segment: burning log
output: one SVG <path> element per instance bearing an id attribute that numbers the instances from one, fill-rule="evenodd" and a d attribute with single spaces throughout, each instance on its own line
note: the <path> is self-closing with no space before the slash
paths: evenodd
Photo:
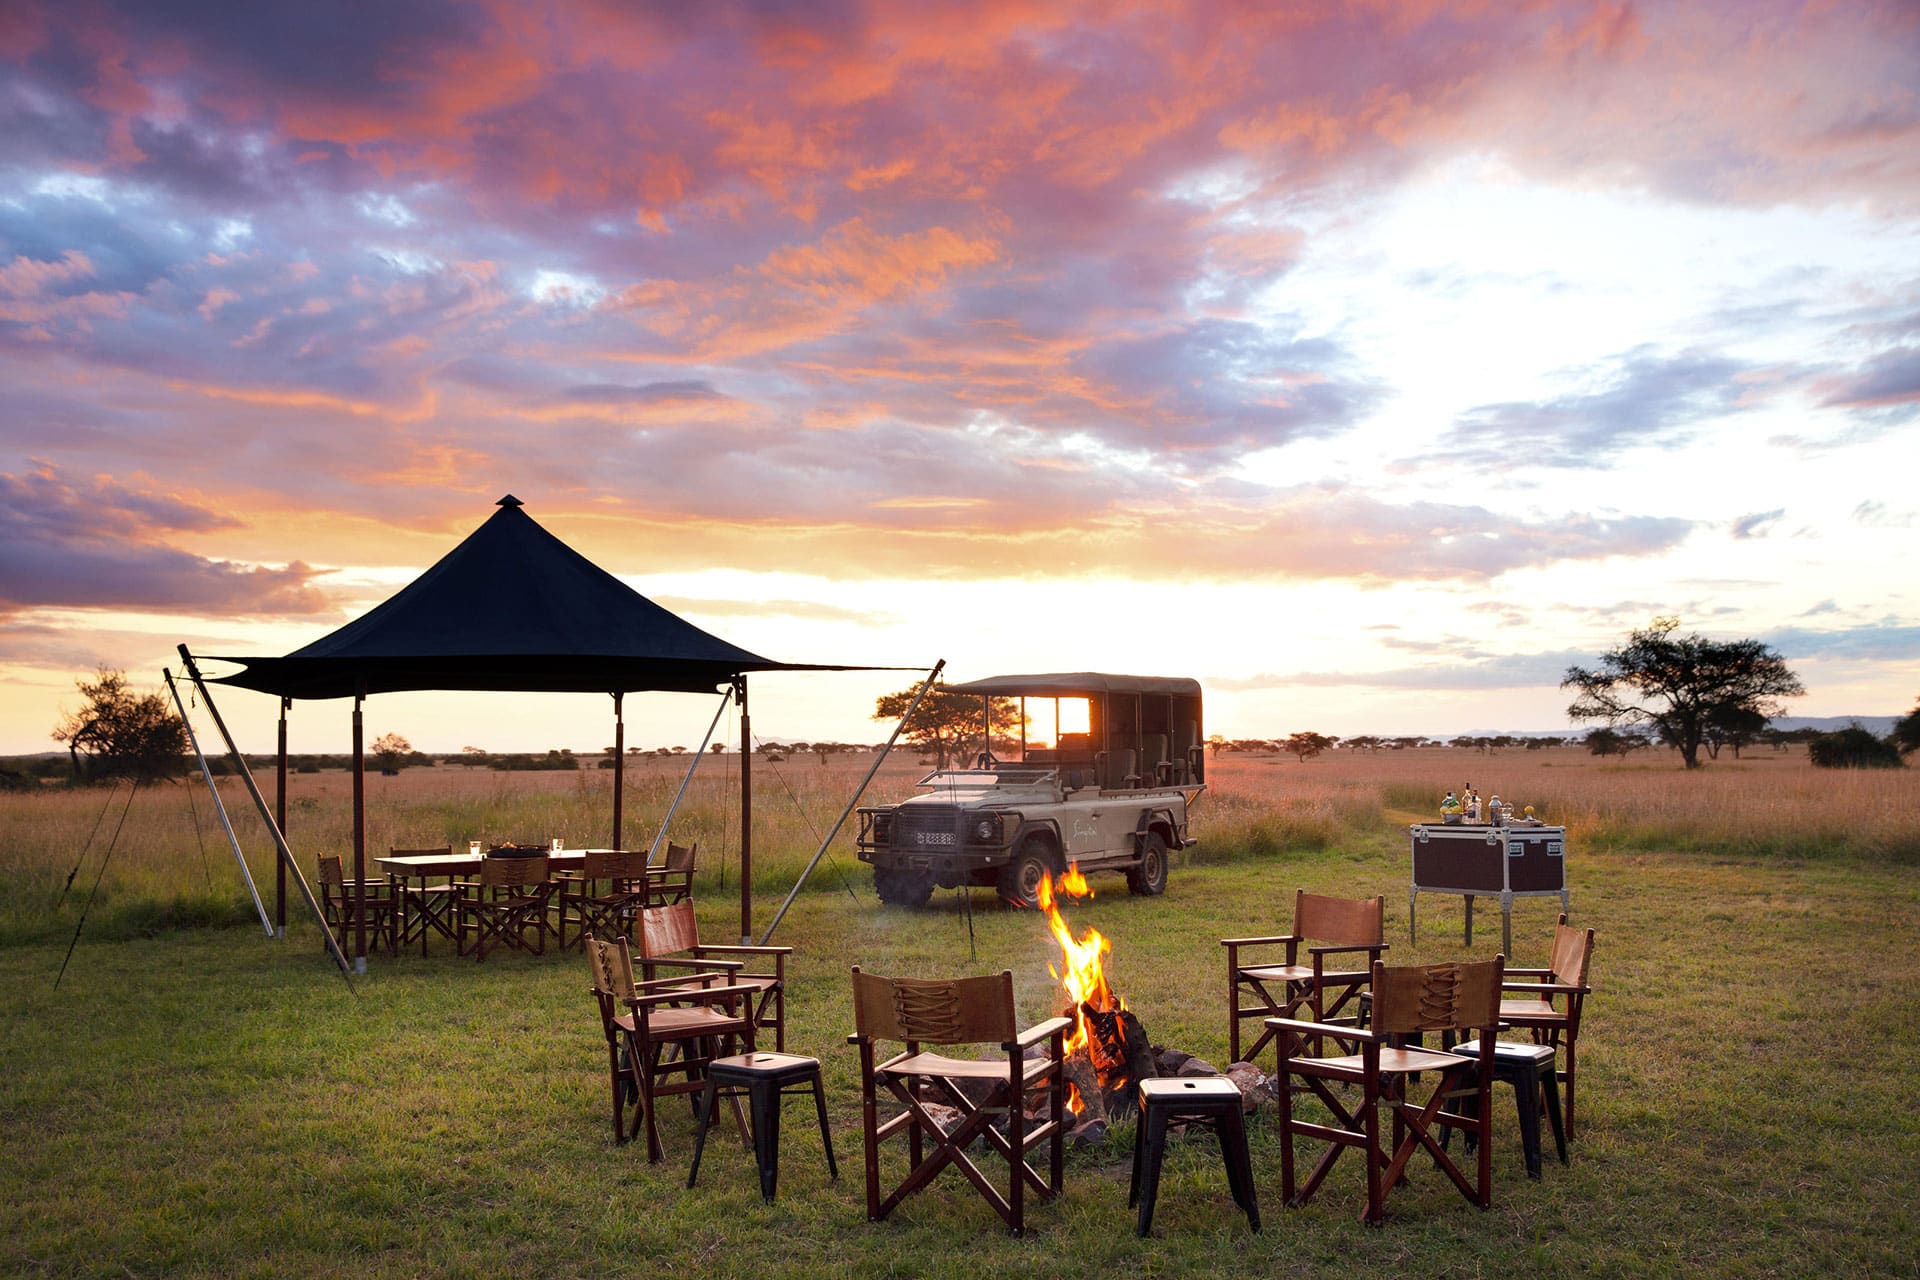
<path id="1" fill-rule="evenodd" d="M 1083 1004 L 1081 1010 L 1088 1032 L 1088 1053 L 1100 1085 L 1103 1107 L 1109 1117 L 1132 1117 L 1138 1105 L 1138 1081 L 1159 1075 L 1149 1042 L 1138 1017 L 1123 1007 L 1103 1009 Z"/>

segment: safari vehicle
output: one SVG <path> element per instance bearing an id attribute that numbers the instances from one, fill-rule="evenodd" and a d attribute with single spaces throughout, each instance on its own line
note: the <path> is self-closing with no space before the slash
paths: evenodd
<path id="1" fill-rule="evenodd" d="M 1089 673 L 999 676 L 947 686 L 947 691 L 981 696 L 985 743 L 1007 742 L 1017 733 L 1017 759 L 999 759 L 989 745 L 966 767 L 935 770 L 919 782 L 920 792 L 896 805 L 860 808 L 857 857 L 873 866 L 877 893 L 884 902 L 910 906 L 925 904 L 936 886 L 992 885 L 1010 906 L 1036 906 L 1041 879 L 1075 862 L 1082 872 L 1121 871 L 1135 894 L 1158 895 L 1167 885 L 1169 851 L 1195 844 L 1188 830 L 1189 807 L 1206 787 L 1201 688 L 1196 680 Z M 994 727 L 993 699 L 1019 699 L 1018 725 Z M 1053 732 L 1049 745 L 1028 745 L 1029 729 L 1048 729 Z"/>

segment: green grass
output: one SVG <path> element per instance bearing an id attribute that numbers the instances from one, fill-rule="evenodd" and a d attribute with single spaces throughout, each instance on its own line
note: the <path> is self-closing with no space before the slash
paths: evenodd
<path id="1" fill-rule="evenodd" d="M 1913 868 L 1841 856 L 1806 862 L 1574 847 L 1570 862 L 1575 919 L 1598 930 L 1573 1162 L 1528 1183 L 1504 1098 L 1492 1211 L 1476 1211 L 1418 1159 L 1379 1232 L 1360 1227 L 1360 1170 L 1348 1156 L 1310 1207 L 1280 1205 L 1277 1137 L 1264 1115 L 1250 1134 L 1266 1231 L 1249 1236 L 1207 1138 L 1179 1143 L 1163 1178 L 1153 1240 L 1136 1239 L 1125 1203 L 1129 1131 L 1071 1158 L 1062 1202 L 1029 1207 L 1030 1236 L 1017 1241 L 952 1173 L 878 1225 L 865 1222 L 847 967 L 924 974 L 1012 969 L 1026 1016 L 1052 1012 L 1051 945 L 1037 916 L 1003 910 L 977 891 L 970 920 L 952 891 L 919 913 L 878 907 L 861 872 L 856 903 L 831 878 L 799 900 L 777 940 L 794 946 L 791 1049 L 823 1059 L 842 1178 L 831 1183 L 798 1103 L 783 1133 L 780 1200 L 762 1205 L 750 1159 L 734 1142 L 711 1142 L 698 1190 L 683 1187 L 692 1137 L 672 1110 L 663 1165 L 610 1140 L 602 1040 L 579 955 L 378 958 L 350 992 L 305 926 L 274 942 L 252 929 L 196 929 L 109 943 L 84 935 L 56 991 L 66 938 L 0 948 L 0 1134 L 0 1274 L 113 1276 L 624 1275 L 651 1271 L 738 1276 L 1496 1275 L 1914 1275 L 1920 1254 L 1920 1126 L 1915 1119 L 1920 893 Z M 1292 888 L 1387 895 L 1393 961 L 1461 957 L 1458 899 L 1423 896 L 1419 948 L 1405 944 L 1405 847 L 1381 826 L 1356 834 L 1338 812 L 1244 819 L 1311 836 L 1287 851 L 1176 865 L 1166 897 L 1136 900 L 1110 875 L 1069 916 L 1114 940 L 1109 974 L 1154 1038 L 1218 1062 L 1226 1050 L 1221 937 L 1282 928 Z M 1541 964 L 1557 903 L 1540 898 L 1515 905 L 1515 964 Z M 701 906 L 707 935 L 727 938 L 737 909 L 717 894 Z M 1483 910 L 1475 953 L 1498 947 L 1494 915 Z"/>

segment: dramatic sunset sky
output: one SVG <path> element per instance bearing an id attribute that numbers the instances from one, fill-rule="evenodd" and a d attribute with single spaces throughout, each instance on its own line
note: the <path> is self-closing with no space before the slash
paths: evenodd
<path id="1" fill-rule="evenodd" d="M 1208 730 L 1243 736 L 1567 728 L 1560 677 L 1660 614 L 1712 636 L 1763 638 L 1803 677 L 1793 715 L 1902 714 L 1920 697 L 1920 12 L 1912 0 L 1154 2 L 807 0 L 756 3 L 7 0 L 0 15 L 0 752 L 42 751 L 78 677 L 105 663 L 154 688 L 180 640 L 202 653 L 285 653 L 365 611 L 453 547 L 510 491 L 541 524 L 656 600 L 743 647 L 786 661 L 928 666 L 945 656 L 951 677 L 1086 668 L 1198 676 L 1208 689 Z M 371 699 L 367 726 L 433 750 L 596 749 L 611 739 L 606 699 L 417 695 Z M 755 726 L 771 736 L 877 741 L 872 700 L 908 675 L 756 678 Z M 662 694 L 629 711 L 629 743 L 693 745 L 712 705 Z M 345 750 L 347 705 L 298 706 L 295 750 Z M 274 699 L 234 690 L 221 703 L 249 749 L 271 750 Z"/>

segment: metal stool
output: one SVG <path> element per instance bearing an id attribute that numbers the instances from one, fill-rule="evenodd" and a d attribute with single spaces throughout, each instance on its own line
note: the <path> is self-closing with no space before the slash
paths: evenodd
<path id="1" fill-rule="evenodd" d="M 1148 1236 L 1155 1206 L 1169 1120 L 1178 1119 L 1211 1127 L 1218 1139 L 1233 1199 L 1246 1212 L 1253 1231 L 1261 1230 L 1243 1121 L 1244 1100 L 1238 1087 L 1224 1076 L 1141 1080 L 1138 1086 L 1141 1115 L 1136 1129 L 1128 1207 L 1139 1206 L 1138 1235 Z"/>
<path id="2" fill-rule="evenodd" d="M 831 1178 L 837 1180 L 838 1174 L 828 1126 L 819 1061 L 815 1058 L 781 1053 L 754 1052 L 716 1059 L 707 1066 L 705 1086 L 696 1109 L 697 1140 L 687 1186 L 694 1187 L 709 1126 L 720 1097 L 748 1096 L 754 1152 L 764 1200 L 771 1204 L 775 1198 L 781 1106 L 784 1095 L 810 1088 L 813 1095 Z"/>
<path id="3" fill-rule="evenodd" d="M 1568 1160 L 1553 1046 L 1527 1043 L 1495 1041 L 1494 1079 L 1513 1085 L 1515 1091 L 1521 1135 L 1528 1177 L 1534 1181 L 1542 1178 L 1542 1157 L 1539 1124 L 1539 1098 L 1544 1087 L 1547 1112 L 1560 1161 L 1564 1166 Z M 1462 1056 L 1478 1058 L 1481 1043 L 1476 1039 L 1452 1048 L 1451 1052 Z M 1451 1131 L 1443 1129 L 1443 1146 Z M 1469 1150 L 1474 1139 L 1468 1135 Z"/>

